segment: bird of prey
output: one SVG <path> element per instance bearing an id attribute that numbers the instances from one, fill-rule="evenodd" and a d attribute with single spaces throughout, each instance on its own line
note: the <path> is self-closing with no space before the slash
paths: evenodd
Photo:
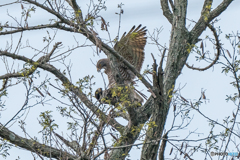
<path id="1" fill-rule="evenodd" d="M 114 49 L 123 57 L 135 67 L 138 72 L 141 70 L 144 59 L 144 48 L 146 44 L 146 38 L 147 40 L 146 33 L 146 27 L 141 27 L 141 25 L 139 25 L 136 29 L 134 25 L 131 30 L 126 34 L 126 32 L 122 35 L 121 39 L 115 44 Z M 105 74 L 107 74 L 109 82 L 108 87 L 108 88 L 112 88 L 116 83 L 110 67 L 110 60 L 107 58 L 103 59 L 101 59 L 98 61 L 96 66 L 98 71 L 102 70 L 100 69 L 105 69 Z M 119 71 L 124 81 L 124 84 L 127 85 L 131 84 L 136 76 L 134 74 L 124 63 L 119 60 L 118 62 L 119 64 Z"/>

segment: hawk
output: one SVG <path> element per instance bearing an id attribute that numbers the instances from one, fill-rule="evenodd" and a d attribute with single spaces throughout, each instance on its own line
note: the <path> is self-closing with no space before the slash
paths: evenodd
<path id="1" fill-rule="evenodd" d="M 144 48 L 146 44 L 146 38 L 147 40 L 146 33 L 146 27 L 141 27 L 141 25 L 139 25 L 136 29 L 134 25 L 128 33 L 125 32 L 122 36 L 120 40 L 115 44 L 114 49 L 130 63 L 135 67 L 138 72 L 140 72 L 145 57 L 144 56 Z M 112 73 L 110 65 L 110 60 L 107 58 L 103 59 L 100 59 L 97 63 L 96 68 L 97 66 L 97 70 L 99 73 L 101 69 L 105 69 L 105 74 L 107 74 L 109 83 L 108 85 L 108 89 L 112 88 L 116 83 L 116 82 Z M 124 81 L 125 86 L 126 85 L 133 84 L 134 81 L 133 81 L 136 76 L 135 75 L 124 63 L 119 60 L 118 62 L 119 66 L 119 71 Z M 135 93 L 133 94 L 136 94 L 137 99 L 141 98 L 141 103 L 143 101 L 141 97 Z M 101 96 L 97 95 L 101 91 L 98 89 L 96 96 L 100 97 Z M 101 92 L 102 94 L 102 89 Z"/>
<path id="2" fill-rule="evenodd" d="M 135 26 L 133 26 L 131 30 L 126 34 L 126 31 L 123 35 L 120 40 L 115 44 L 114 49 L 129 62 L 135 67 L 138 72 L 141 70 L 144 59 L 144 48 L 146 44 L 146 38 L 147 40 L 146 33 L 146 27 L 141 28 L 140 24 L 135 30 Z M 98 72 L 102 69 L 105 69 L 105 73 L 108 77 L 109 83 L 108 87 L 111 88 L 115 85 L 115 81 L 110 67 L 110 60 L 107 58 L 103 59 L 100 59 L 97 63 L 96 67 Z M 131 84 L 136 76 L 128 68 L 123 62 L 119 61 L 119 68 L 118 68 L 121 75 L 124 80 L 124 84 Z"/>

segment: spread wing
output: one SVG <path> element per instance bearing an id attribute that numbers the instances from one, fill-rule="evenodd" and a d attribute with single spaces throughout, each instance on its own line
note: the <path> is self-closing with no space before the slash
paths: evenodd
<path id="1" fill-rule="evenodd" d="M 126 34 L 126 32 L 122 35 L 121 39 L 115 44 L 114 49 L 117 51 L 128 61 L 140 72 L 144 59 L 144 48 L 146 44 L 146 38 L 147 40 L 146 33 L 146 27 L 142 27 L 142 29 L 140 24 L 136 29 L 134 25 L 131 30 Z M 123 65 L 122 67 L 124 67 Z"/>

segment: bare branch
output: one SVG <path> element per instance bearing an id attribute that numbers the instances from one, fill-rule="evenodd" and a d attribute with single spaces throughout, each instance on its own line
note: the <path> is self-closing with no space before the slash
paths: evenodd
<path id="1" fill-rule="evenodd" d="M 49 61 L 50 59 L 50 58 L 54 52 L 59 46 L 60 44 L 61 46 L 62 42 L 58 42 L 54 44 L 56 45 L 53 46 L 53 48 L 50 53 L 44 56 L 43 56 L 36 61 L 40 63 L 45 63 Z"/>
<path id="2" fill-rule="evenodd" d="M 59 139 L 63 141 L 64 144 L 71 148 L 72 148 L 77 154 L 80 147 L 79 144 L 75 141 L 71 142 L 67 140 L 58 134 L 54 132 L 54 133 Z"/>
<path id="3" fill-rule="evenodd" d="M 25 31 L 35 30 L 47 28 L 57 28 L 61 29 L 60 22 L 57 22 L 53 24 L 48 24 L 36 26 L 28 27 L 22 28 L 24 27 L 10 27 L 0 26 L 1 27 L 5 28 L 9 28 L 14 29 L 14 30 L 2 32 L 0 32 L 0 35 L 5 35 L 12 34 Z"/>
<path id="4" fill-rule="evenodd" d="M 102 120 L 98 126 L 97 125 L 97 130 L 95 131 L 94 136 L 91 141 L 90 145 L 87 151 L 86 152 L 86 153 L 88 156 L 92 153 L 93 149 L 95 146 L 100 135 L 102 134 L 103 128 L 106 123 L 103 121 Z"/>
<path id="5" fill-rule="evenodd" d="M 75 16 L 78 20 L 79 25 L 80 24 L 83 24 L 84 21 L 83 20 L 82 11 L 78 5 L 76 1 L 77 0 L 66 0 L 73 9 L 75 12 Z"/>
<path id="6" fill-rule="evenodd" d="M 67 19 L 65 18 L 57 12 L 39 3 L 35 1 L 31 0 L 22 0 L 27 2 L 29 2 L 27 3 L 33 4 L 43 9 L 59 18 L 62 22 L 69 24 L 71 24 L 71 22 Z"/>
<path id="7" fill-rule="evenodd" d="M 0 6 L 1 7 L 14 4 L 14 3 L 18 3 L 18 0 L 14 2 L 1 5 Z"/>
<path id="8" fill-rule="evenodd" d="M 27 58 L 26 57 L 13 54 L 11 58 L 15 59 L 14 58 L 16 55 L 16 59 L 19 59 L 24 61 L 28 63 L 32 63 L 34 65 L 29 69 L 23 69 L 23 71 L 22 72 L 12 73 L 8 73 L 4 75 L 0 76 L 0 79 L 14 78 L 21 77 L 26 77 L 32 74 L 36 71 L 38 64 L 39 63 L 45 63 L 49 61 L 51 56 L 53 53 L 61 43 L 62 42 L 57 42 L 53 47 L 52 51 L 47 55 L 45 56 L 40 57 L 37 61 L 37 62 L 32 61 L 32 60 L 28 62 L 25 60 L 31 60 Z M 0 51 L 0 56 L 5 55 L 7 56 L 7 52 L 5 51 Z"/>

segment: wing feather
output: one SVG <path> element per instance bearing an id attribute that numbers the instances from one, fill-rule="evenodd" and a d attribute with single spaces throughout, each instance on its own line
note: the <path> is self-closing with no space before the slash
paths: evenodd
<path id="1" fill-rule="evenodd" d="M 128 61 L 140 72 L 145 57 L 144 56 L 144 48 L 146 44 L 146 38 L 147 40 L 146 33 L 146 27 L 142 27 L 142 29 L 140 24 L 136 29 L 134 25 L 128 33 L 125 32 L 122 36 L 120 40 L 115 44 L 114 49 L 117 51 Z M 125 68 L 124 65 L 125 64 L 120 65 Z M 131 80 L 132 78 L 134 76 L 131 76 Z"/>

